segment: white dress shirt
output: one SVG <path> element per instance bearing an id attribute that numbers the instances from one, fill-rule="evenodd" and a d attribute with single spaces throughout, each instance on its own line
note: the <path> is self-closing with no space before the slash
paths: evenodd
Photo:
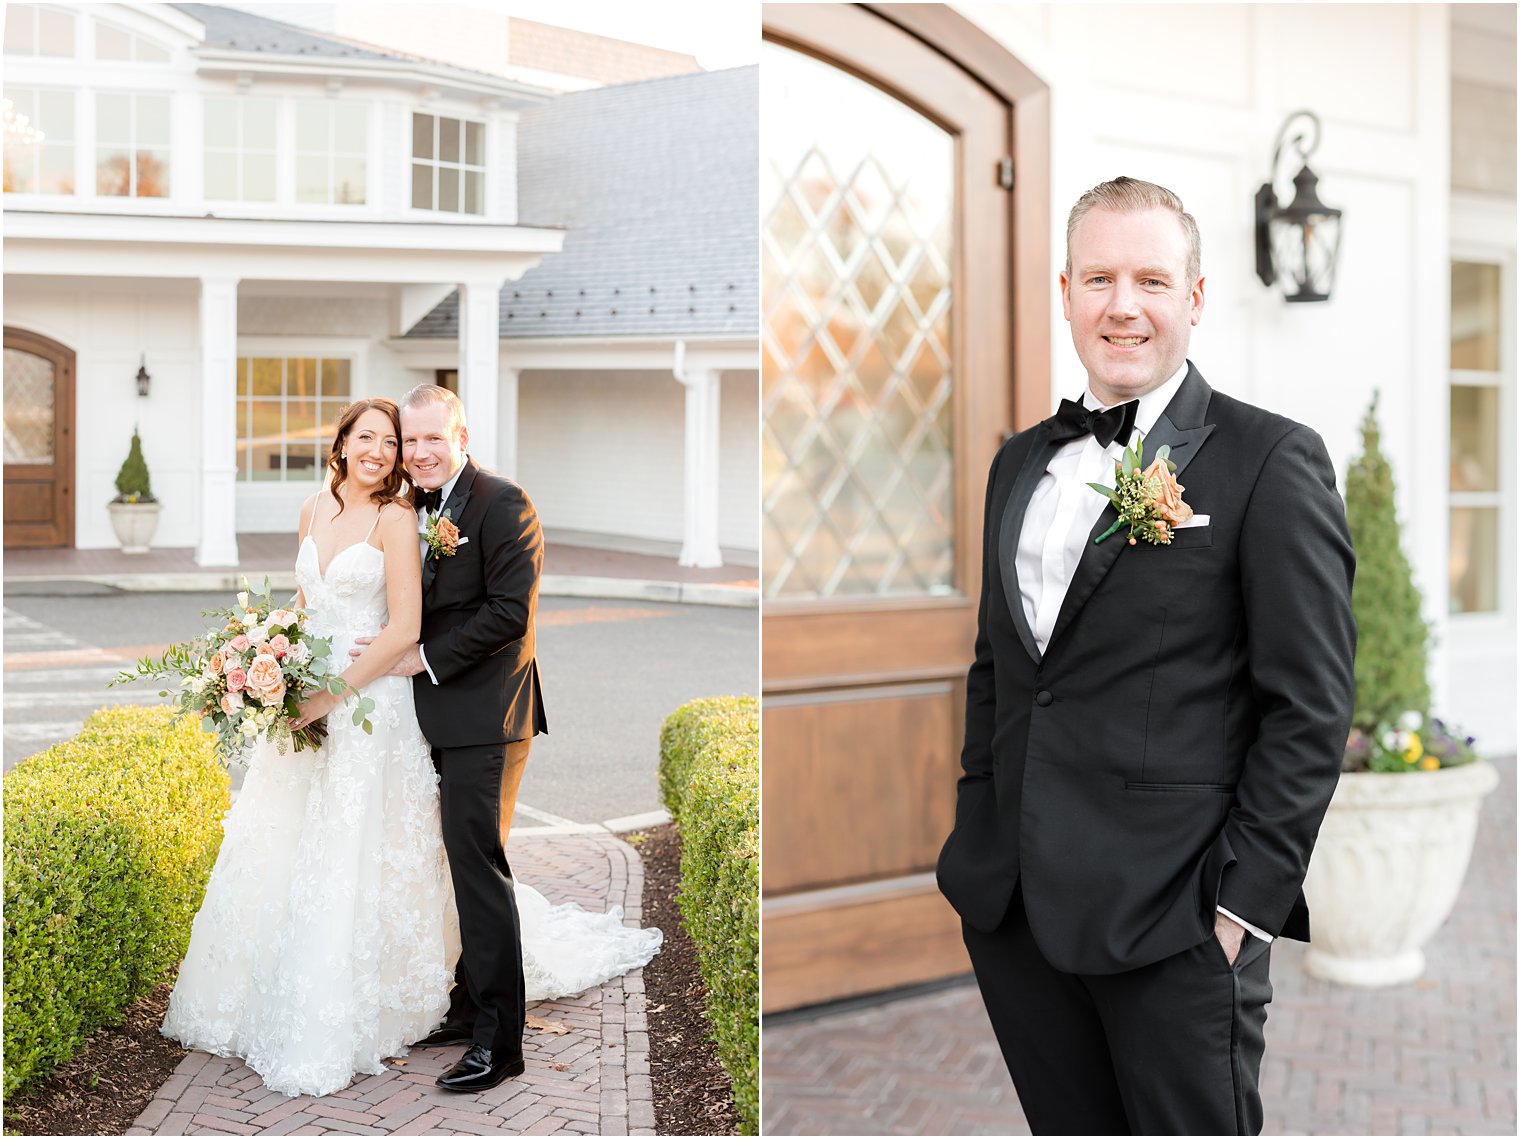
<path id="1" fill-rule="evenodd" d="M 419 542 L 421 547 L 421 553 L 424 563 L 431 553 L 423 534 L 428 524 L 440 514 L 463 470 L 464 462 L 459 467 L 440 490 L 440 506 L 437 510 L 430 509 L 419 512 L 418 521 Z M 432 683 L 436 686 L 438 682 L 427 661 L 424 645 L 419 644 L 419 657 Z"/>
<path id="2" fill-rule="evenodd" d="M 1087 484 L 1094 481 L 1113 488 L 1115 464 L 1137 435 L 1148 436 L 1187 375 L 1187 361 L 1163 385 L 1139 397 L 1133 433 L 1129 439 L 1116 439 L 1105 449 L 1092 434 L 1065 443 L 1055 453 L 1031 496 L 1017 543 L 1016 560 L 1023 610 L 1038 647 L 1043 655 L 1081 557 L 1090 544 L 1089 534 L 1110 501 Z M 1220 906 L 1216 908 L 1257 937 L 1270 942 L 1273 937 Z M 1083 393 L 1082 404 L 1089 409 L 1105 410 L 1090 390 Z M 1147 466 L 1154 457 L 1154 453 L 1143 456 Z"/>

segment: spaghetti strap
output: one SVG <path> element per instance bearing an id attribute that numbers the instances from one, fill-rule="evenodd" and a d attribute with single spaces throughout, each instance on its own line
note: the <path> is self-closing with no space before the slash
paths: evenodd
<path id="1" fill-rule="evenodd" d="M 378 525 L 379 520 L 383 515 L 386 506 L 382 506 L 377 513 L 377 516 L 369 531 L 366 535 L 364 541 L 367 543 L 373 534 L 374 530 Z"/>
<path id="2" fill-rule="evenodd" d="M 320 491 L 313 497 L 311 515 L 308 522 L 308 528 L 306 537 L 311 537 L 321 493 Z"/>

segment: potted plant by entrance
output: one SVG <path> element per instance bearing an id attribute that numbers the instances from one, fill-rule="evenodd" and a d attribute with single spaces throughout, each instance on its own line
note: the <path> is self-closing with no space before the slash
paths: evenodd
<path id="1" fill-rule="evenodd" d="M 1414 981 L 1425 969 L 1423 949 L 1455 905 L 1472 853 L 1482 800 L 1498 783 L 1497 772 L 1473 750 L 1473 739 L 1429 716 L 1430 696 L 1426 668 L 1430 631 L 1420 613 L 1421 599 L 1400 544 L 1391 468 L 1381 452 L 1375 398 L 1362 423 L 1363 453 L 1346 480 L 1347 517 L 1358 562 L 1352 604 L 1359 632 L 1355 665 L 1356 701 L 1340 779 L 1320 831 L 1303 888 L 1312 914 L 1312 941 L 1303 961 L 1306 971 L 1320 979 L 1359 987 L 1380 987 Z"/>
<path id="2" fill-rule="evenodd" d="M 152 493 L 149 473 L 143 455 L 138 431 L 135 425 L 129 452 L 116 478 L 117 496 L 108 504 L 112 525 L 124 553 L 133 554 L 147 553 L 157 525 L 161 505 Z"/>

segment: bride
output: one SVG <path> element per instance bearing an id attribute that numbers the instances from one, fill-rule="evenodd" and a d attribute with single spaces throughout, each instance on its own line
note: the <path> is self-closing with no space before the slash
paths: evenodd
<path id="1" fill-rule="evenodd" d="M 443 1021 L 460 946 L 459 925 L 441 835 L 437 773 L 414 713 L 412 681 L 386 673 L 417 640 L 421 609 L 421 559 L 416 514 L 404 498 L 398 405 L 384 398 L 353 402 L 338 423 L 328 462 L 330 484 L 303 504 L 295 566 L 299 604 L 310 611 L 312 633 L 332 637 L 331 662 L 344 662 L 360 636 L 370 645 L 341 675 L 347 686 L 373 700 L 372 735 L 355 726 L 345 698 L 327 719 L 328 735 L 319 749 L 281 754 L 265 741 L 255 744 L 243 788 L 224 822 L 224 836 L 161 1032 L 189 1047 L 244 1059 L 272 1091 L 322 1096 L 345 1087 L 356 1073 L 380 1073 L 387 1057 L 399 1056 Z M 580 992 L 648 961 L 659 948 L 660 932 L 623 927 L 620 910 L 595 915 L 572 905 L 551 907 L 537 892 L 517 884 L 527 1001 L 545 1000 Z"/>

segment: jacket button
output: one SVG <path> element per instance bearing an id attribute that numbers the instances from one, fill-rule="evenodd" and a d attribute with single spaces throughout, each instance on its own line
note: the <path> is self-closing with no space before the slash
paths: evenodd
<path id="1" fill-rule="evenodd" d="M 1053 695 L 1047 690 L 1039 690 L 1035 696 L 1035 702 L 1042 707 L 1049 707 L 1053 702 Z"/>

